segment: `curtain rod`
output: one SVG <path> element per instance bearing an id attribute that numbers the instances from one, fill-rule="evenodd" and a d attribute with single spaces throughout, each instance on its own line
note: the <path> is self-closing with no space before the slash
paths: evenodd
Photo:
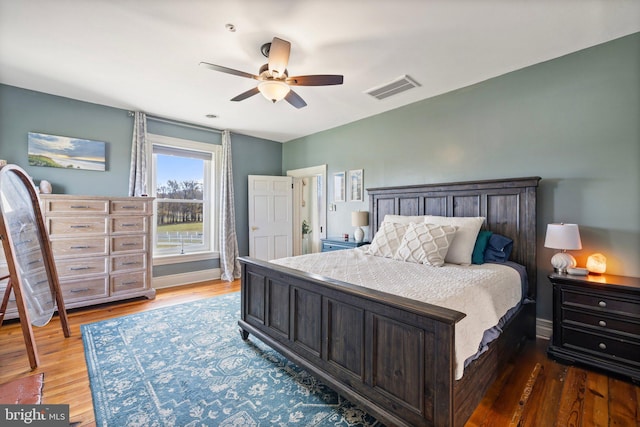
<path id="1" fill-rule="evenodd" d="M 159 122 L 176 125 L 184 127 L 213 132 L 221 134 L 223 131 L 219 129 L 208 127 L 206 126 L 193 124 L 172 119 L 165 118 L 157 116 L 147 115 L 146 116 L 147 119 Z M 135 112 L 129 111 L 128 114 L 132 118 Z"/>

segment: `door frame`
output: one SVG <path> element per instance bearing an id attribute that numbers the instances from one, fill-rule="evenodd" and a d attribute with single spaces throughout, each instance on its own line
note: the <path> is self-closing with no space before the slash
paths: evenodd
<path id="1" fill-rule="evenodd" d="M 299 179 L 318 176 L 322 177 L 323 187 L 323 191 L 319 198 L 320 200 L 320 206 L 318 206 L 319 216 L 320 230 L 319 234 L 320 238 L 326 238 L 327 220 L 326 208 L 327 204 L 327 191 L 328 187 L 327 176 L 327 164 L 298 169 L 288 170 L 285 174 L 294 178 L 294 180 Z M 293 252 L 295 256 L 301 254 L 301 246 L 302 232 L 300 227 L 293 226 Z M 294 191 L 293 214 L 293 224 L 300 224 L 300 199 L 296 200 L 296 191 Z"/>

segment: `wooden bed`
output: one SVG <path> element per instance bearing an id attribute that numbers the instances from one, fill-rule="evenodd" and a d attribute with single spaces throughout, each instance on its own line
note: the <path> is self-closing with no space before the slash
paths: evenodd
<path id="1" fill-rule="evenodd" d="M 387 426 L 463 426 L 499 373 L 500 368 L 513 356 L 526 337 L 535 338 L 536 258 L 536 196 L 539 177 L 368 189 L 372 238 L 386 214 L 460 216 L 482 216 L 486 218 L 485 228 L 514 239 L 511 260 L 527 266 L 529 304 L 522 305 L 500 336 L 481 357 L 468 366 L 461 380 L 455 380 L 454 336 L 456 324 L 466 314 L 388 294 L 246 257 L 242 257 L 241 311 L 240 328 L 244 339 L 252 334 L 316 376 L 351 401 L 358 404 Z"/>

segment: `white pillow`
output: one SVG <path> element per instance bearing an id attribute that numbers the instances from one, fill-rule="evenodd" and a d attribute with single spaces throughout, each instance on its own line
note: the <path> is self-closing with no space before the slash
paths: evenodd
<path id="1" fill-rule="evenodd" d="M 389 258 L 393 258 L 402 241 L 402 240 L 407 228 L 407 224 L 402 224 L 384 221 L 375 235 L 367 252 L 369 254 Z"/>
<path id="2" fill-rule="evenodd" d="M 417 223 L 423 223 L 426 216 L 408 216 L 402 215 L 386 214 L 382 222 L 390 222 L 402 224 Z"/>
<path id="3" fill-rule="evenodd" d="M 451 243 L 444 262 L 455 264 L 464 265 L 471 265 L 471 259 L 477 236 L 481 227 L 485 220 L 485 217 L 454 217 L 432 216 L 425 216 L 425 223 L 440 225 L 449 225 L 457 227 L 455 240 Z"/>
<path id="4" fill-rule="evenodd" d="M 456 231 L 456 227 L 447 225 L 441 226 L 423 223 L 419 224 L 410 223 L 394 258 L 398 260 L 417 263 L 421 263 L 434 266 L 442 266 L 451 243 L 454 239 Z"/>

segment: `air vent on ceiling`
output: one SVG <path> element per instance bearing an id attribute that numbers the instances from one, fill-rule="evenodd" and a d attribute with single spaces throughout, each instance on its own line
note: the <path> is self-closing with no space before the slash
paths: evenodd
<path id="1" fill-rule="evenodd" d="M 382 86 L 370 89 L 364 92 L 380 100 L 384 99 L 391 96 L 395 95 L 415 87 L 419 87 L 421 85 L 407 75 L 403 75 L 393 81 Z"/>

